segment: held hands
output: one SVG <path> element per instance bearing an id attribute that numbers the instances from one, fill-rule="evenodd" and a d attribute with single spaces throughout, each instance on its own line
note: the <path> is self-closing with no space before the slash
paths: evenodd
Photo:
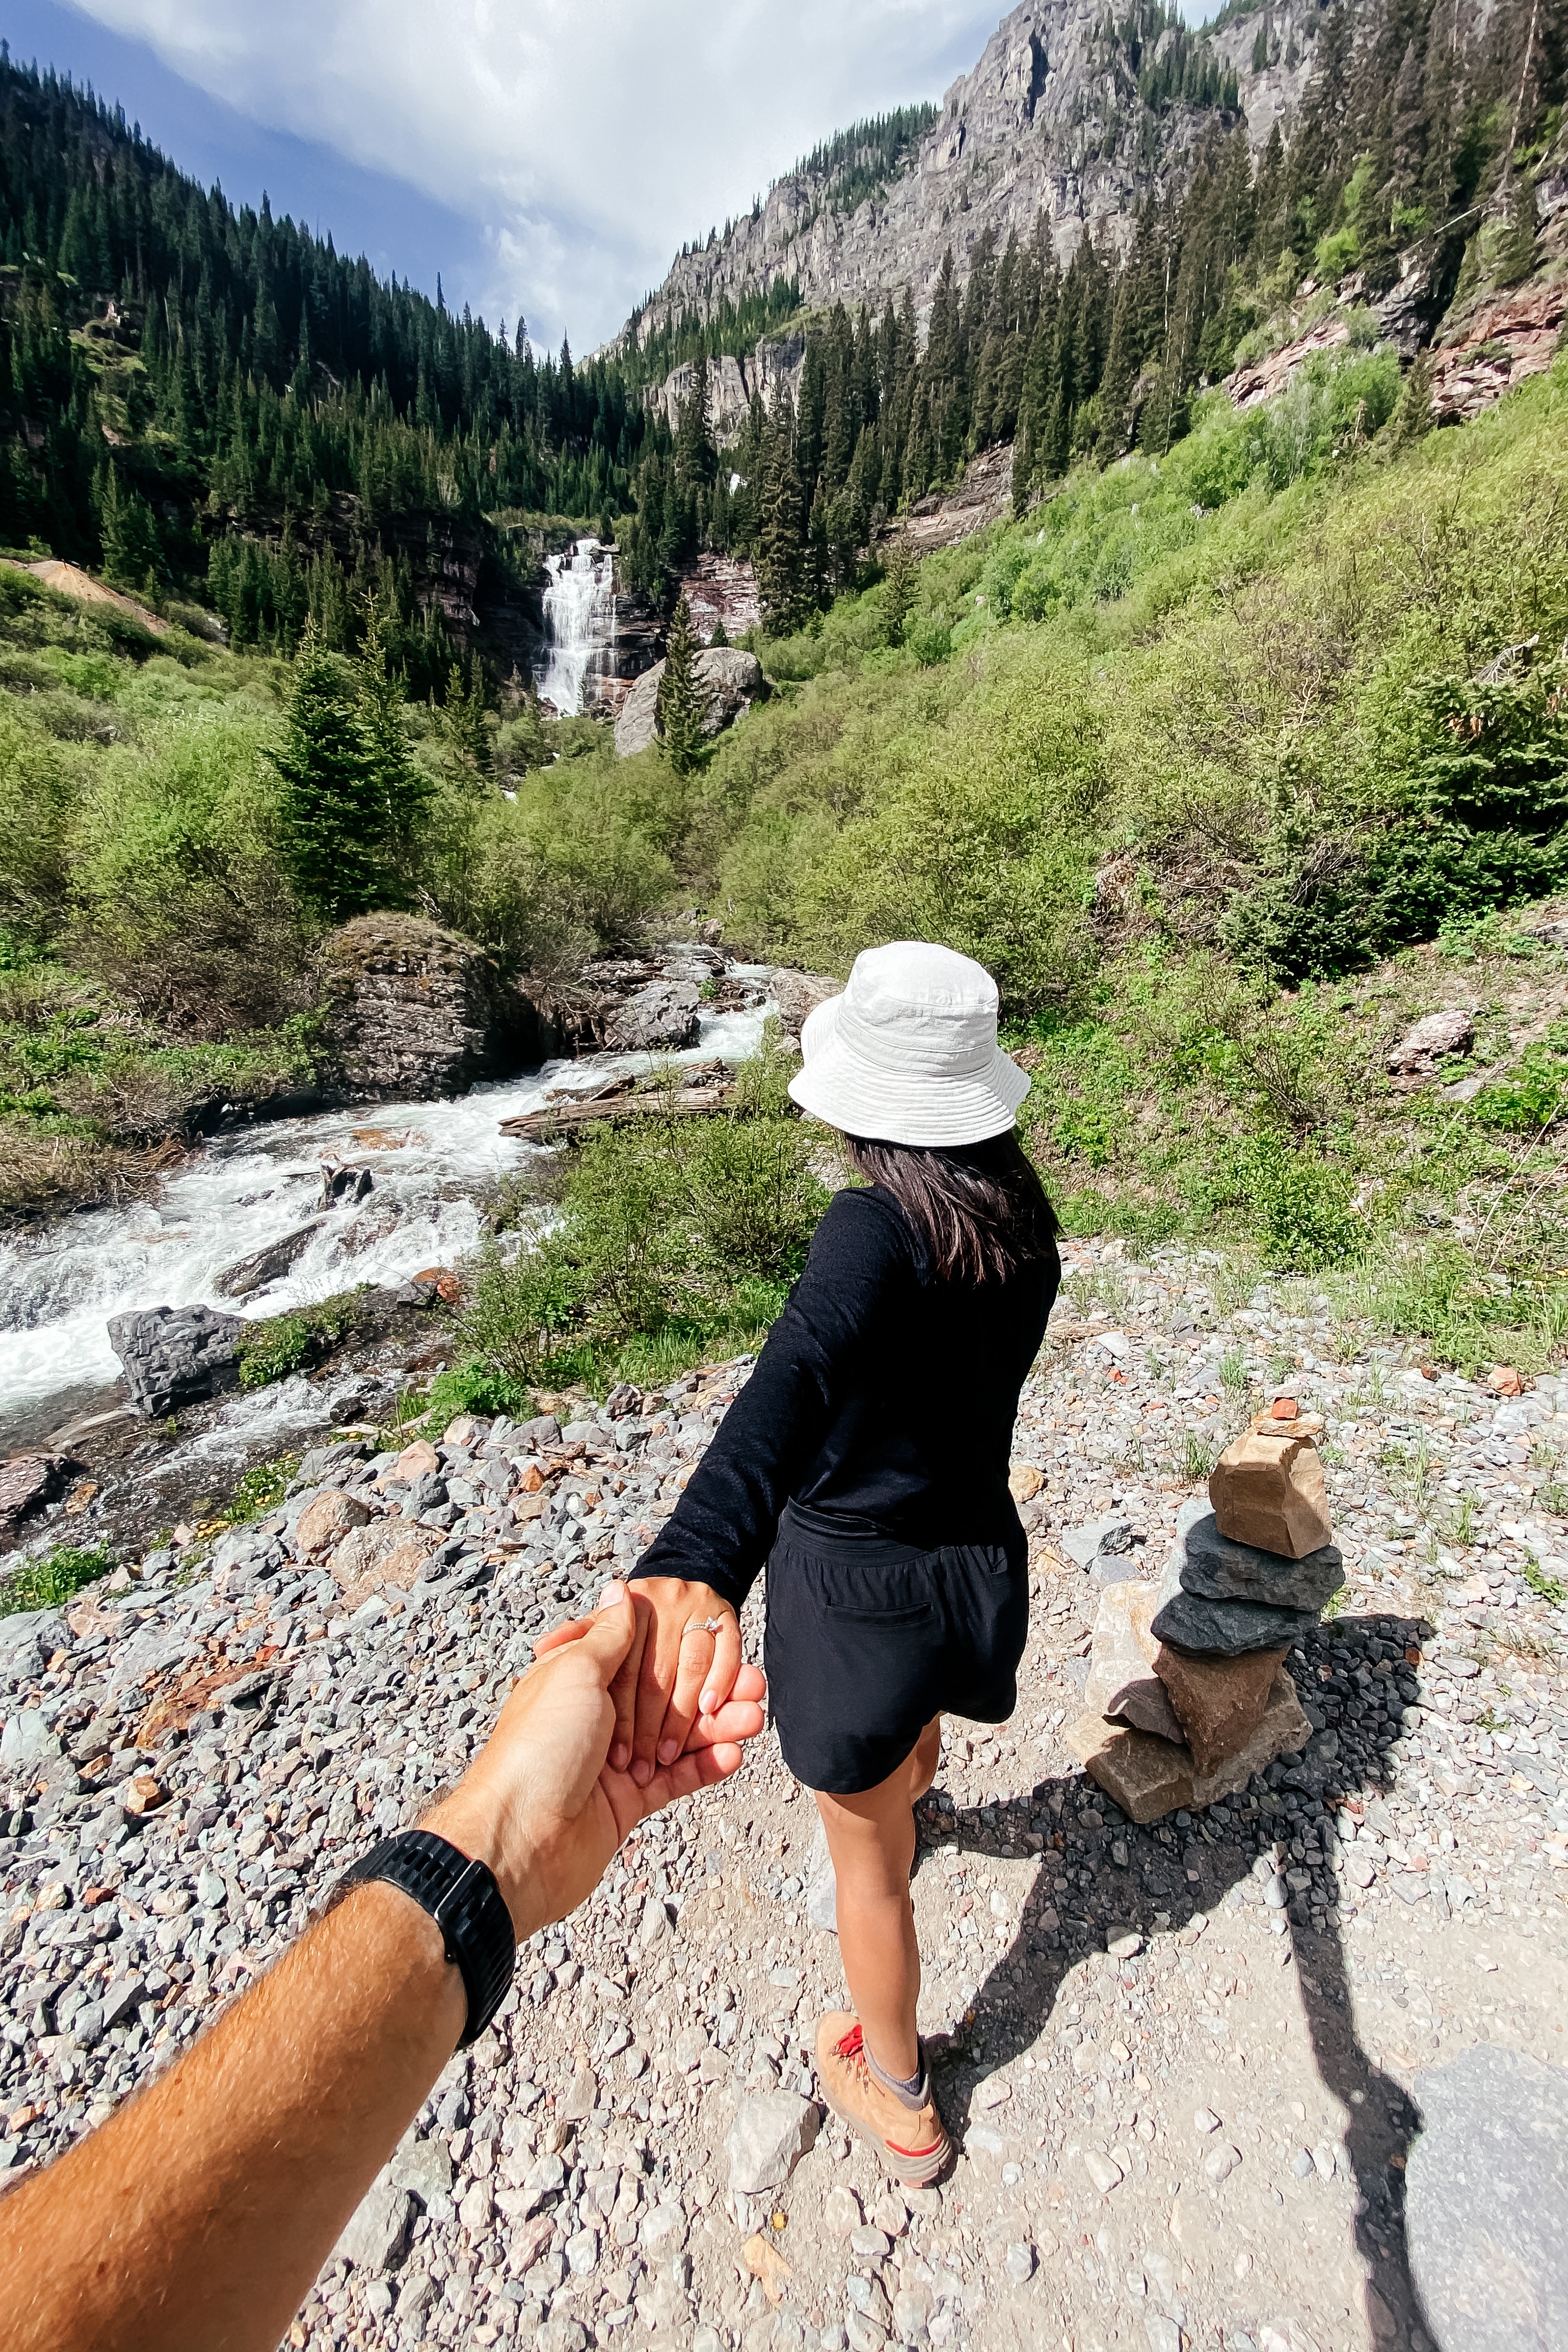
<path id="1" fill-rule="evenodd" d="M 738 1661 L 722 1701 L 687 1730 L 671 1760 L 637 1777 L 624 1769 L 621 1704 L 614 1696 L 628 1660 L 639 1658 L 647 1633 L 625 1587 L 611 1584 L 597 1614 L 558 1630 L 538 1647 L 551 1652 L 515 1685 L 488 1743 L 456 1790 L 423 1823 L 492 1869 L 508 1905 L 519 1939 L 571 1912 L 595 1886 L 617 1848 L 639 1821 L 677 1799 L 731 1776 L 742 1763 L 742 1746 L 763 1727 L 762 1674 Z M 613 1763 L 612 1741 L 623 1750 L 623 1765 Z"/>
<path id="2" fill-rule="evenodd" d="M 616 1717 L 609 1759 L 613 1770 L 628 1773 L 637 1789 L 649 1787 L 658 1768 L 673 1766 L 732 1699 L 761 1697 L 764 1686 L 755 1668 L 742 1666 L 740 1628 L 733 1606 L 706 1584 L 670 1578 L 647 1578 L 629 1588 L 637 1622 L 633 1640 L 609 1687 Z M 595 1620 L 582 1619 L 557 1627 L 534 1644 L 540 1657 L 581 1641 Z M 742 1676 L 755 1676 L 756 1688 L 742 1687 Z"/>

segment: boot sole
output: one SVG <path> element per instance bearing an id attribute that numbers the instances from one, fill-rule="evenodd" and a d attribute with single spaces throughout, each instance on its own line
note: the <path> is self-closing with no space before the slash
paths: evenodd
<path id="1" fill-rule="evenodd" d="M 952 2144 L 944 2128 L 934 2147 L 910 2156 L 899 2153 L 863 2120 L 839 2104 L 825 2083 L 821 2088 L 829 2106 L 843 2124 L 876 2151 L 887 2169 L 902 2186 L 925 2187 L 941 2173 L 951 2157 Z"/>

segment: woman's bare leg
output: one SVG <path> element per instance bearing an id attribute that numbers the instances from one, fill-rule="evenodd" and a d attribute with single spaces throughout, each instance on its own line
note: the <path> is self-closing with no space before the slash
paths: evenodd
<path id="1" fill-rule="evenodd" d="M 919 2074 L 921 2064 L 916 2023 L 921 1972 L 909 1881 L 916 1840 L 912 1806 L 932 1783 L 940 1753 L 941 1725 L 939 1717 L 927 1725 L 910 1757 L 877 1788 L 847 1797 L 816 1793 L 836 1875 L 838 1940 L 851 2001 L 869 2049 L 885 2072 L 906 2081 Z"/>

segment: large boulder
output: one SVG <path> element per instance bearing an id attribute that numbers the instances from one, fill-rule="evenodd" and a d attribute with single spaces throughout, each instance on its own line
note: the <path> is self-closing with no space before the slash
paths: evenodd
<path id="1" fill-rule="evenodd" d="M 239 1340 L 246 1328 L 243 1319 L 198 1305 L 177 1309 L 166 1307 L 124 1313 L 109 1319 L 110 1343 L 122 1362 L 130 1405 L 135 1412 L 158 1418 L 237 1385 L 239 1378 Z"/>
<path id="2" fill-rule="evenodd" d="M 693 672 L 695 688 L 703 703 L 702 733 L 712 738 L 737 720 L 753 702 L 766 698 L 768 688 L 757 656 L 738 647 L 708 647 L 696 656 Z M 666 665 L 661 659 L 639 677 L 623 704 L 614 728 L 617 755 L 627 758 L 648 748 L 657 739 L 656 715 L 658 693 Z"/>
<path id="3" fill-rule="evenodd" d="M 464 1092 L 477 1082 L 535 1065 L 542 1058 L 540 1018 L 524 994 L 504 982 L 494 961 L 481 949 L 425 919 L 393 912 L 359 918 L 338 929 L 327 945 L 331 1033 L 346 1079 L 356 1092 L 386 1099 L 431 1099 Z"/>
<path id="4" fill-rule="evenodd" d="M 820 1003 L 843 992 L 843 982 L 826 976 L 781 968 L 773 976 L 772 994 L 784 1038 L 798 1049 L 804 1022 Z"/>

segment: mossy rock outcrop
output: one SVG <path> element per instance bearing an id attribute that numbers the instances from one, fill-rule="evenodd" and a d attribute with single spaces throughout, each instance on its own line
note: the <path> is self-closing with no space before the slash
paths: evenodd
<path id="1" fill-rule="evenodd" d="M 326 956 L 331 1030 L 346 1083 L 357 1093 L 386 1099 L 430 1099 L 462 1093 L 480 1080 L 498 1078 L 536 1065 L 543 1057 L 540 1020 L 531 1003 L 480 948 L 427 919 L 395 912 L 360 917 L 339 929 L 328 942 Z"/>

